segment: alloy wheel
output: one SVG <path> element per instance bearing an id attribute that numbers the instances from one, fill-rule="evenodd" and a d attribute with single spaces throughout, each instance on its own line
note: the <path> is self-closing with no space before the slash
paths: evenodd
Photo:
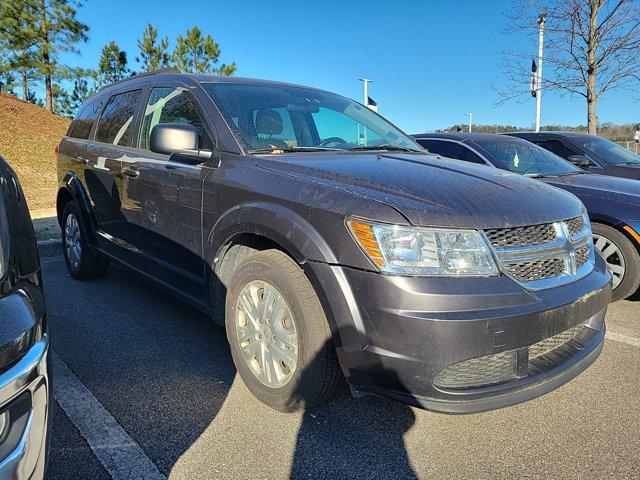
<path id="1" fill-rule="evenodd" d="M 238 342 L 244 361 L 254 376 L 263 384 L 271 388 L 280 388 L 287 384 L 295 373 L 298 359 L 298 341 L 296 325 L 290 309 L 285 299 L 275 287 L 265 281 L 258 280 L 248 283 L 242 290 L 238 298 L 235 315 L 235 324 Z"/>
<path id="2" fill-rule="evenodd" d="M 79 268 L 82 250 L 80 235 L 80 230 L 78 222 L 74 214 L 69 214 L 66 219 L 65 226 L 65 248 L 68 260 L 74 270 Z"/>
<path id="3" fill-rule="evenodd" d="M 608 268 L 611 272 L 613 277 L 613 288 L 615 289 L 622 281 L 624 277 L 626 269 L 625 264 L 625 259 L 617 245 L 607 238 L 593 233 L 593 240 L 596 249 L 600 251 L 606 262 Z"/>

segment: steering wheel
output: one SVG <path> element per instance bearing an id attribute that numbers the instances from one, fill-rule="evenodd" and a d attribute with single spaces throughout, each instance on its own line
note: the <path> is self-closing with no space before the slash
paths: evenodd
<path id="1" fill-rule="evenodd" d="M 328 137 L 320 142 L 318 146 L 321 147 L 327 147 L 331 144 L 342 144 L 344 145 L 348 143 L 343 139 L 339 137 Z"/>

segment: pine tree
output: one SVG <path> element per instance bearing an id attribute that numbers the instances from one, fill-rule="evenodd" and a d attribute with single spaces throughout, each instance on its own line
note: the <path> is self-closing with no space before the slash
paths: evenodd
<path id="1" fill-rule="evenodd" d="M 52 85 L 52 89 L 53 111 L 58 114 L 65 117 L 72 118 L 75 112 L 68 92 L 61 84 L 56 82 Z"/>
<path id="2" fill-rule="evenodd" d="M 85 101 L 88 98 L 96 92 L 95 80 L 95 72 L 88 71 L 80 69 L 74 70 L 75 77 L 73 80 L 73 88 L 69 97 L 69 109 L 74 116 Z"/>
<path id="3" fill-rule="evenodd" d="M 59 64 L 59 55 L 63 52 L 77 52 L 76 45 L 87 40 L 88 27 L 77 19 L 77 8 L 81 6 L 82 2 L 78 0 L 20 0 L 26 8 L 33 8 L 35 12 L 37 37 L 36 49 L 38 53 L 36 67 L 40 75 L 44 76 L 46 108 L 53 111 L 53 85 L 57 78 L 62 78 L 70 72 L 68 68 Z"/>
<path id="4" fill-rule="evenodd" d="M 236 63 L 228 65 L 224 64 L 218 65 L 221 52 L 218 45 L 208 33 L 205 37 L 197 25 L 186 31 L 185 36 L 178 36 L 176 45 L 172 57 L 175 67 L 184 72 L 226 75 L 232 75 L 236 69 Z"/>
<path id="5" fill-rule="evenodd" d="M 100 60 L 98 66 L 98 80 L 101 85 L 105 85 L 119 81 L 131 75 L 132 72 L 129 69 L 127 65 L 127 55 L 125 51 L 121 50 L 115 41 L 112 41 L 103 47 Z"/>
<path id="6" fill-rule="evenodd" d="M 0 48 L 9 54 L 9 67 L 21 77 L 22 96 L 23 100 L 27 100 L 29 95 L 29 82 L 37 77 L 37 57 L 36 46 L 37 42 L 36 17 L 32 2 L 23 0 L 3 0 L 0 4 Z"/>
<path id="7" fill-rule="evenodd" d="M 12 70 L 14 68 L 10 65 L 9 60 L 4 52 L 0 48 L 0 93 L 13 93 L 13 88 L 15 85 L 15 77 Z"/>
<path id="8" fill-rule="evenodd" d="M 158 30 L 152 24 L 148 23 L 141 39 L 138 39 L 137 43 L 140 54 L 135 60 L 141 64 L 141 71 L 145 72 L 149 72 L 168 67 L 170 62 L 170 56 L 168 51 L 169 47 L 169 43 L 167 37 L 163 37 L 158 42 Z"/>

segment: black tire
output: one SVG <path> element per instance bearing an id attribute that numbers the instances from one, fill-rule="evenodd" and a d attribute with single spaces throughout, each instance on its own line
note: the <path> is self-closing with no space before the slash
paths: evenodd
<path id="1" fill-rule="evenodd" d="M 74 203 L 70 201 L 65 207 L 62 218 L 62 241 L 63 251 L 67 268 L 72 277 L 79 280 L 90 280 L 102 277 L 108 269 L 109 261 L 105 258 L 91 251 L 87 243 L 86 228 L 83 223 L 80 215 Z M 80 249 L 79 262 L 76 264 L 70 260 L 70 255 L 67 245 L 67 231 L 66 227 L 68 218 L 73 215 L 79 227 L 80 239 Z"/>
<path id="2" fill-rule="evenodd" d="M 613 301 L 622 300 L 634 294 L 638 289 L 640 285 L 640 255 L 636 247 L 626 235 L 619 231 L 607 225 L 597 223 L 593 223 L 592 226 L 593 233 L 608 240 L 616 246 L 622 255 L 625 267 L 624 274 L 620 283 L 613 289 Z M 615 261 L 615 258 L 610 257 L 609 261 Z"/>
<path id="3" fill-rule="evenodd" d="M 304 409 L 324 403 L 335 394 L 341 379 L 341 373 L 330 330 L 325 314 L 316 293 L 303 271 L 290 257 L 278 250 L 266 250 L 250 255 L 236 268 L 230 281 L 226 299 L 225 325 L 233 359 L 239 375 L 255 397 L 267 405 L 282 412 L 291 412 Z M 296 367 L 287 383 L 278 389 L 268 386 L 259 381 L 250 369 L 242 355 L 237 333 L 235 318 L 239 295 L 244 287 L 254 280 L 265 281 L 275 287 L 287 303 L 293 316 L 297 334 L 298 352 Z"/>

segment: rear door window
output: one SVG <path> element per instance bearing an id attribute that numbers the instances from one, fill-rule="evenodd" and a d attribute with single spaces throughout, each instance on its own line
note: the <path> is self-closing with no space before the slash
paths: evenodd
<path id="1" fill-rule="evenodd" d="M 88 139 L 94 124 L 100 111 L 101 103 L 96 100 L 87 101 L 71 124 L 68 136 L 77 139 Z"/>
<path id="2" fill-rule="evenodd" d="M 99 122 L 96 137 L 96 141 L 122 146 L 128 146 L 133 126 L 134 118 L 137 106 L 141 98 L 142 90 L 136 90 L 128 92 L 114 95 L 109 101 L 103 112 Z"/>

